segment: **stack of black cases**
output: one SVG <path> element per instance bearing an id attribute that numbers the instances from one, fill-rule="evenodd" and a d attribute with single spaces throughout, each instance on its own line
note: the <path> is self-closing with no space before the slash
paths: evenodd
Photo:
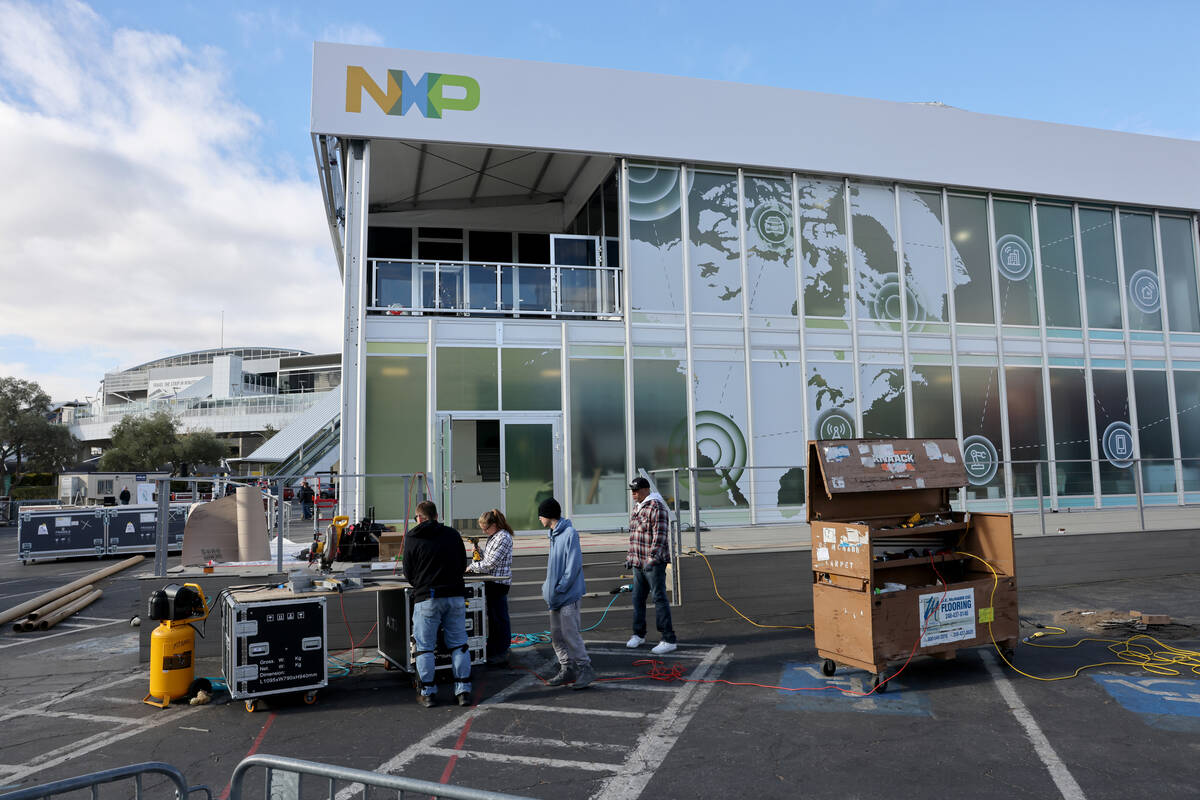
<path id="1" fill-rule="evenodd" d="M 236 700 L 290 692 L 314 693 L 327 685 L 326 599 L 322 597 L 239 602 L 228 594 L 222 607 L 223 625 L 223 672 L 231 697 Z"/>
<path id="2" fill-rule="evenodd" d="M 398 590 L 380 591 L 377 595 L 377 613 L 379 641 L 378 652 L 393 667 L 415 674 L 415 644 L 412 639 L 412 590 Z M 473 665 L 483 663 L 486 659 L 487 620 L 483 583 L 467 583 L 466 608 L 466 629 L 470 657 Z M 435 664 L 435 674 L 443 671 L 447 676 L 452 674 L 451 657 L 439 646 Z"/>

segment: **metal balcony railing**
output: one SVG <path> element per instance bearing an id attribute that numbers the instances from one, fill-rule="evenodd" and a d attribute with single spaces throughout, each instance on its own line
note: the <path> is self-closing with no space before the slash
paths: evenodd
<path id="1" fill-rule="evenodd" d="M 95 414 L 89 409 L 81 409 L 75 413 L 73 425 L 115 422 L 130 414 L 150 413 L 161 410 L 186 419 L 201 417 L 287 413 L 298 413 L 308 409 L 324 396 L 325 392 L 308 392 L 283 395 L 271 394 L 246 396 L 226 399 L 165 399 L 136 401 L 118 405 L 104 406 L 100 414 Z"/>
<path id="2" fill-rule="evenodd" d="M 481 315 L 485 316 L 618 318 L 623 313 L 621 304 L 620 268 L 603 267 L 444 261 L 374 259 L 370 261 L 370 292 L 369 313 L 394 315 L 429 314 Z"/>

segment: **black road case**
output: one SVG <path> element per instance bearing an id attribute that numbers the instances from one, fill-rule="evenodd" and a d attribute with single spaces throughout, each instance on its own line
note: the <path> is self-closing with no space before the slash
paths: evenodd
<path id="1" fill-rule="evenodd" d="M 104 508 L 97 507 L 93 509 L 54 509 L 21 511 L 18 518 L 18 558 L 25 563 L 39 560 L 82 555 L 104 556 L 106 545 L 106 517 Z"/>
<path id="2" fill-rule="evenodd" d="M 389 667 L 404 670 L 415 675 L 415 643 L 412 638 L 412 589 L 405 588 L 381 591 L 377 595 L 378 651 Z M 487 618 L 483 582 L 467 583 L 466 610 L 466 628 L 468 648 L 472 666 L 486 661 Z M 450 655 L 439 648 L 435 662 L 435 675 L 444 672 L 452 675 L 452 664 Z"/>
<path id="3" fill-rule="evenodd" d="M 245 700 L 247 710 L 254 711 L 254 698 L 283 693 L 304 693 L 305 702 L 315 701 L 316 690 L 327 686 L 326 599 L 321 597 L 238 602 L 233 595 L 226 595 L 222 610 L 222 668 L 230 695 L 235 700 Z"/>

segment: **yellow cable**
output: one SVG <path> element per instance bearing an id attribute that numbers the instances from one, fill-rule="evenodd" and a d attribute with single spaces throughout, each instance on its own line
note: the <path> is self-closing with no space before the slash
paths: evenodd
<path id="1" fill-rule="evenodd" d="M 1085 642 L 1109 642 L 1108 650 L 1121 660 L 1109 662 L 1100 662 L 1079 667 L 1072 674 L 1048 678 L 1031 675 L 1017 668 L 1004 654 L 994 637 L 991 621 L 988 626 L 989 636 L 998 655 L 1012 669 L 1019 674 L 1031 679 L 1047 682 L 1076 678 L 1085 669 L 1104 666 L 1138 666 L 1152 674 L 1168 676 L 1177 676 L 1183 673 L 1171 668 L 1176 666 L 1189 668 L 1191 672 L 1200 675 L 1200 652 L 1166 645 L 1153 637 L 1142 633 L 1124 640 L 1093 638 L 1083 638 L 1070 645 L 1050 645 L 1036 644 L 1026 639 L 1025 643 L 1031 646 L 1055 649 L 1071 649 Z M 966 556 L 981 562 L 991 571 L 994 581 L 988 607 L 993 607 L 994 596 L 998 585 L 998 574 L 989 562 L 970 553 L 958 552 L 957 555 Z M 1047 625 L 1043 630 L 1054 630 L 1049 634 L 1036 633 L 1032 638 L 1044 635 L 1066 635 L 1066 629 Z M 1154 642 L 1161 650 L 1155 651 L 1141 644 L 1132 645 L 1138 639 L 1144 639 Z"/>
<path id="2" fill-rule="evenodd" d="M 717 587 L 716 577 L 710 562 L 704 554 L 698 550 L 692 549 L 688 553 L 698 555 L 705 561 L 712 577 L 714 592 L 719 599 L 739 616 L 750 624 L 760 628 L 779 629 L 806 630 L 813 630 L 811 625 L 800 626 L 778 625 L 767 625 L 758 623 L 747 617 L 722 596 Z"/>

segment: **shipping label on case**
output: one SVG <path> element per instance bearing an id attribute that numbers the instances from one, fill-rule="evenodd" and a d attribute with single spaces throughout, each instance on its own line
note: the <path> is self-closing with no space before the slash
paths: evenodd
<path id="1" fill-rule="evenodd" d="M 963 589 L 920 595 L 918 599 L 918 623 L 924 626 L 920 642 L 920 647 L 931 647 L 953 642 L 973 639 L 976 635 L 976 611 L 974 601 L 974 588 Z"/>

